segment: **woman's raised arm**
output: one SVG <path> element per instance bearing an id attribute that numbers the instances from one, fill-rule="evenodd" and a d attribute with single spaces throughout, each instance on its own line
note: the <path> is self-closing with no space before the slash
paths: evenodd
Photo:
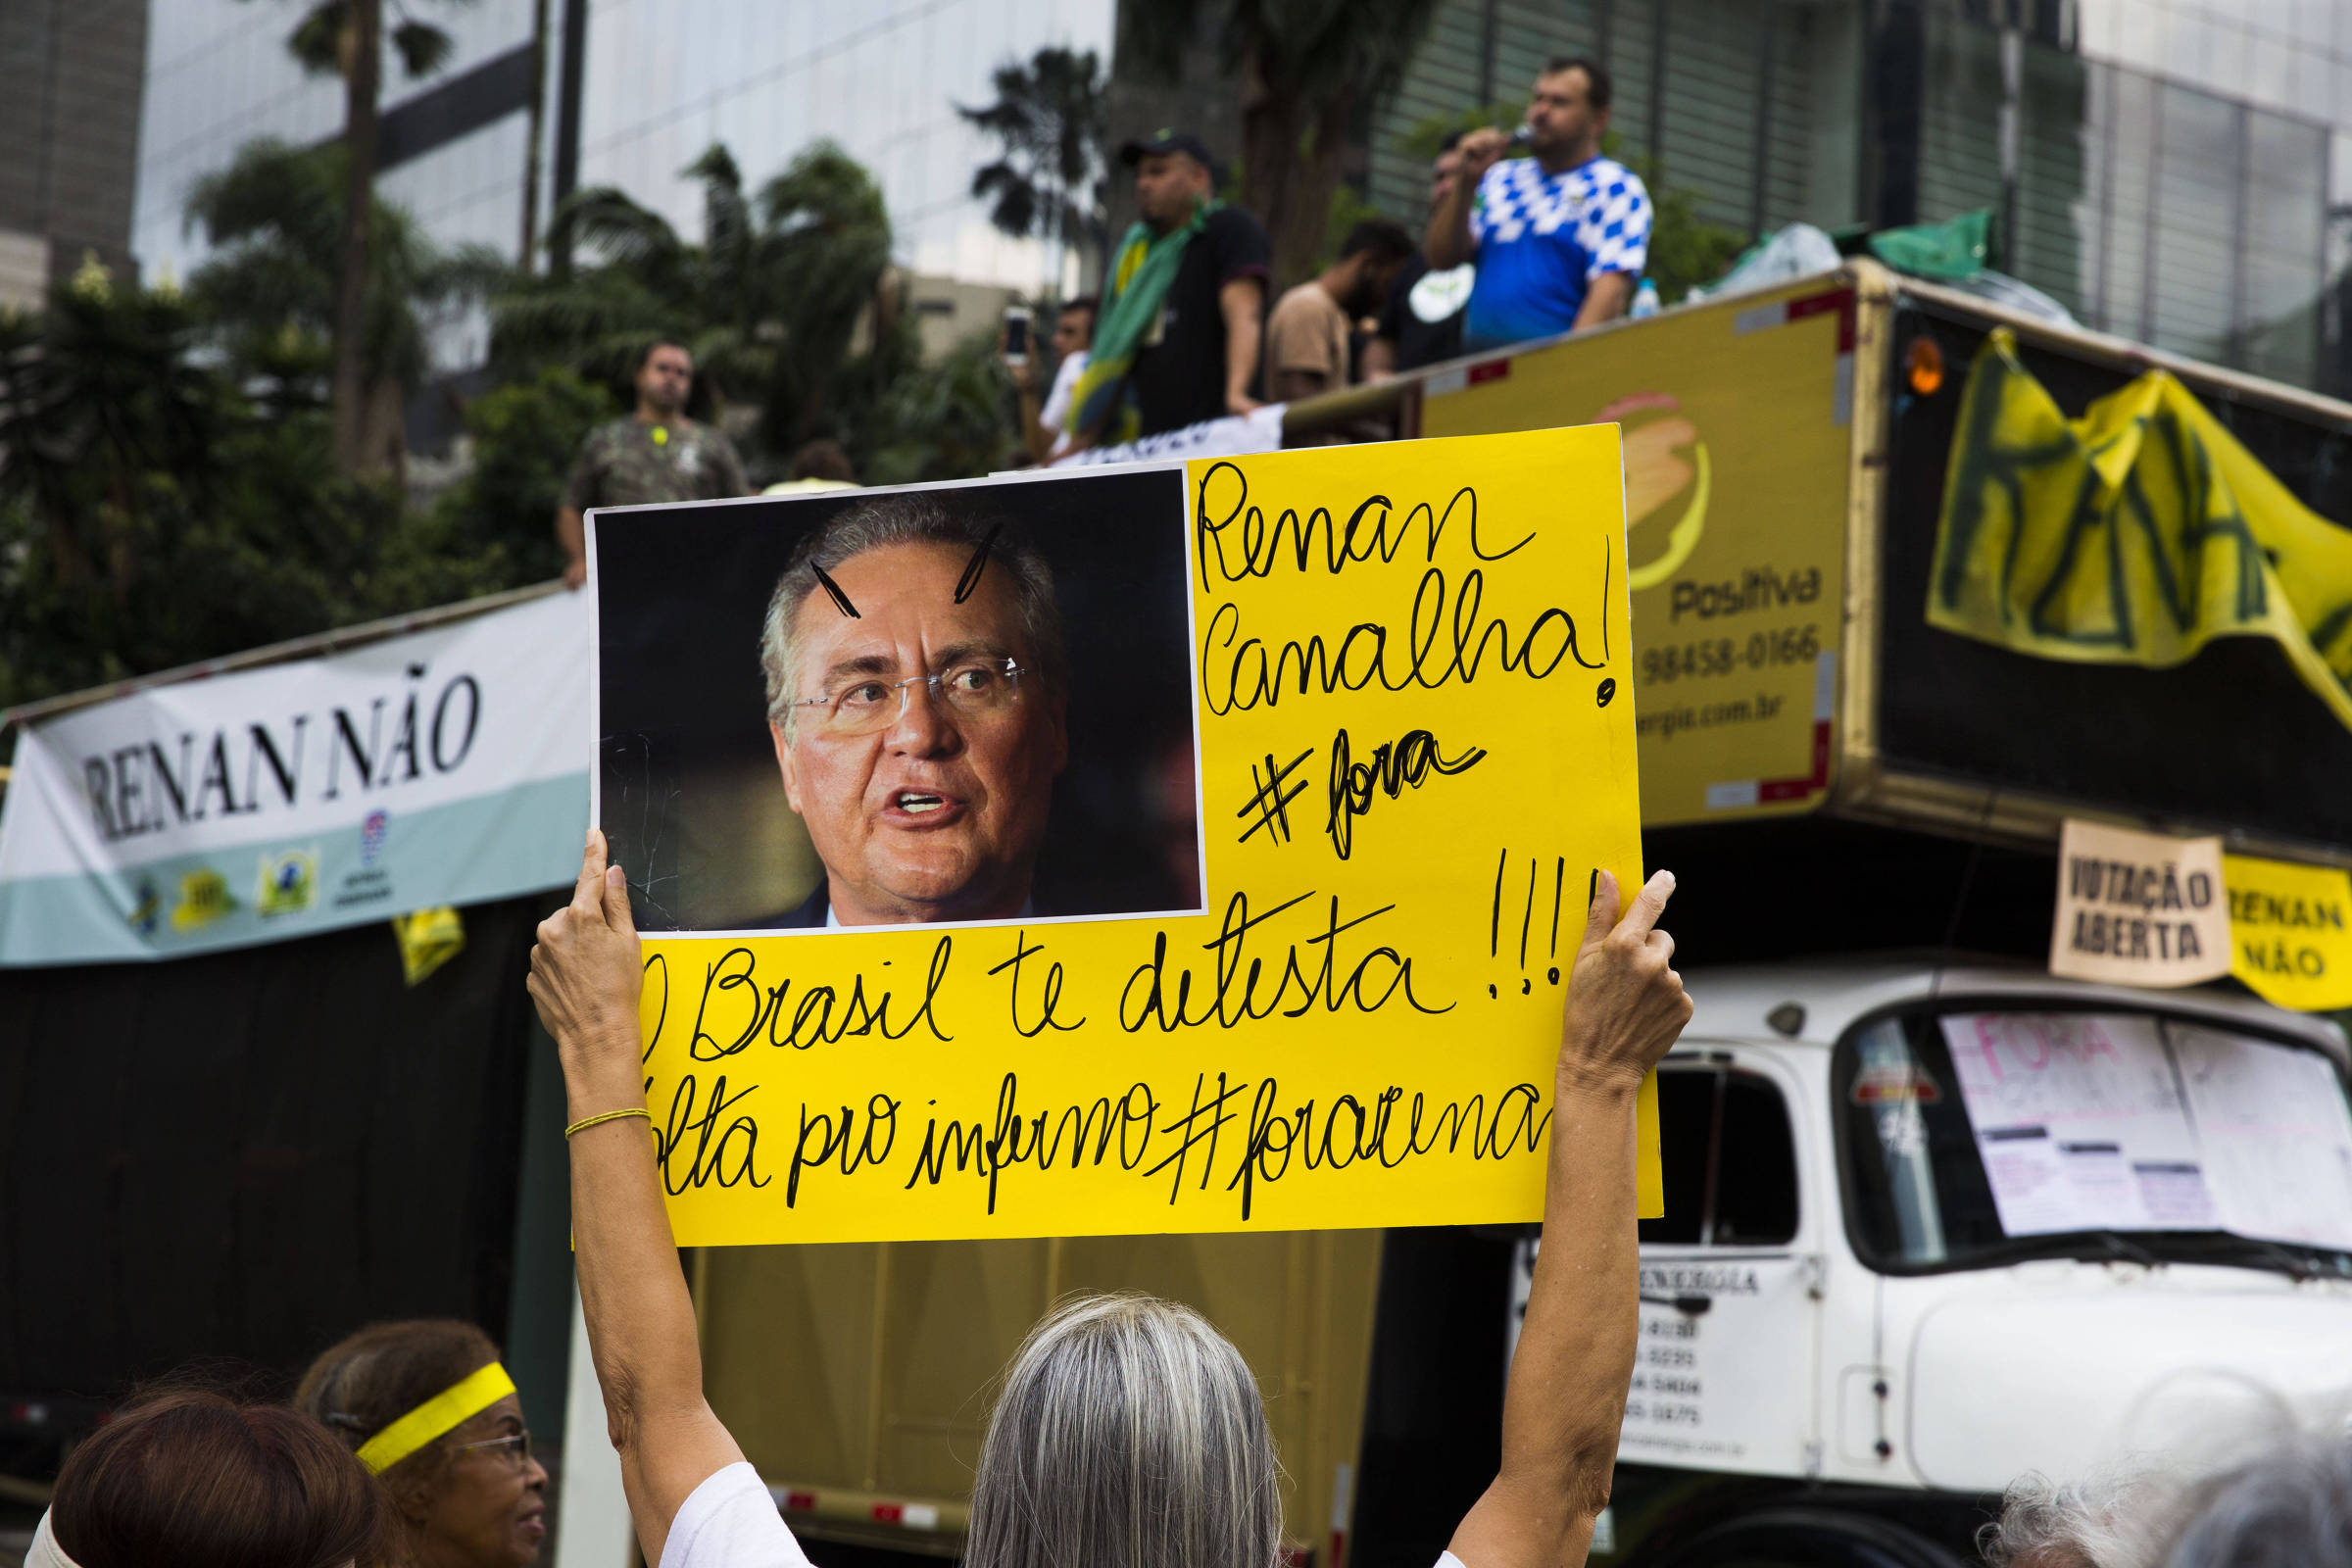
<path id="1" fill-rule="evenodd" d="M 1607 1501 L 1639 1332 L 1636 1102 L 1641 1082 L 1676 1041 L 1692 1008 L 1671 964 L 1673 941 L 1655 925 L 1675 885 L 1671 873 L 1659 872 L 1644 884 L 1620 921 L 1617 883 L 1603 870 L 1573 969 L 1557 1067 L 1543 1242 L 1506 1388 L 1500 1472 L 1457 1529 L 1449 1548 L 1468 1568 L 1573 1568 L 1586 1560 L 1596 1517 Z"/>
<path id="2" fill-rule="evenodd" d="M 661 1192 L 646 1117 L 631 1115 L 581 1128 L 569 1139 L 575 1259 L 590 1347 L 640 1544 L 647 1563 L 660 1564 L 672 1520 L 701 1482 L 744 1455 L 706 1401 L 695 1321 Z M 558 1045 L 567 1091 L 569 1123 L 644 1105 L 643 1047 L 639 1018 L 642 964 L 623 874 L 608 864 L 604 835 L 591 830 L 572 901 L 539 925 L 528 986 L 542 1021 Z"/>

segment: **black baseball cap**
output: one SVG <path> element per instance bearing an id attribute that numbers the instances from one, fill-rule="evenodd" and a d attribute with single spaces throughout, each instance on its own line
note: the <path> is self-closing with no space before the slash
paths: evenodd
<path id="1" fill-rule="evenodd" d="M 1120 148 L 1121 161 L 1132 168 L 1146 157 L 1180 152 L 1191 157 L 1214 175 L 1218 167 L 1205 143 L 1193 133 L 1162 126 L 1148 137 L 1129 138 Z"/>

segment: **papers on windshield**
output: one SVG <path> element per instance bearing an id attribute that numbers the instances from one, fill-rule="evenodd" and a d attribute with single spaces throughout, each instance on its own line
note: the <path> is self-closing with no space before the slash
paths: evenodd
<path id="1" fill-rule="evenodd" d="M 2243 1235 L 2352 1250 L 2352 1114 L 2333 1067 L 2316 1053 L 2269 1045 L 2196 1025 L 2175 1022 L 2167 1026 L 2210 1182 L 2222 1206 L 2222 1227 Z"/>
<path id="2" fill-rule="evenodd" d="M 1947 1014 L 1941 1024 L 2004 1231 L 2013 1236 L 2095 1229 L 2216 1228 L 2217 1213 L 2203 1180 L 2196 1145 L 2154 1016 L 2077 1013 Z"/>
<path id="3" fill-rule="evenodd" d="M 2352 1248 L 2352 1116 L 2333 1066 L 2318 1054 L 2144 1013 L 2000 1013 L 1947 1014 L 1941 1024 L 1998 1215 L 2007 1235 L 2023 1236 L 2083 1230 L 2227 1230 L 2257 1238 Z"/>

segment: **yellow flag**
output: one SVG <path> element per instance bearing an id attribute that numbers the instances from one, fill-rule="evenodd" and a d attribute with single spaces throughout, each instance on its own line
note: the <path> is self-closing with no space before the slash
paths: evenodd
<path id="1" fill-rule="evenodd" d="M 461 915 L 453 906 L 438 906 L 394 917 L 391 922 L 401 954 L 407 986 L 416 986 L 464 950 L 466 938 Z"/>
<path id="2" fill-rule="evenodd" d="M 2276 640 L 2308 686 L 2348 728 L 2352 716 L 2352 533 L 2310 511 L 2169 372 L 2152 368 L 2070 420 L 2016 357 L 2014 338 L 2005 327 L 1992 333 L 1971 370 L 1950 459 L 1926 618 L 1939 628 L 2045 659 L 2170 667 L 2187 662 L 2217 635 L 2258 635 Z"/>
<path id="3" fill-rule="evenodd" d="M 2327 1011 L 2352 1007 L 2352 933 L 2347 932 L 2347 914 L 2352 911 L 2352 878 L 2344 870 L 2232 856 L 2225 858 L 2224 870 L 2230 911 L 2232 973 L 2260 996 L 2278 1005 L 2301 1011 Z"/>

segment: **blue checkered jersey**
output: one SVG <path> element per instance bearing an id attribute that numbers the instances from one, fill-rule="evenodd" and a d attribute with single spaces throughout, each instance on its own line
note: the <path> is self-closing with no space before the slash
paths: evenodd
<path id="1" fill-rule="evenodd" d="M 1469 217 L 1469 233 L 1477 248 L 1475 284 L 1465 315 L 1465 347 L 1475 350 L 1557 334 L 1571 328 L 1592 279 L 1610 270 L 1639 275 L 1644 268 L 1653 208 L 1641 178 L 1615 161 L 1600 156 L 1553 176 L 1533 157 L 1498 161 L 1482 176 Z"/>

